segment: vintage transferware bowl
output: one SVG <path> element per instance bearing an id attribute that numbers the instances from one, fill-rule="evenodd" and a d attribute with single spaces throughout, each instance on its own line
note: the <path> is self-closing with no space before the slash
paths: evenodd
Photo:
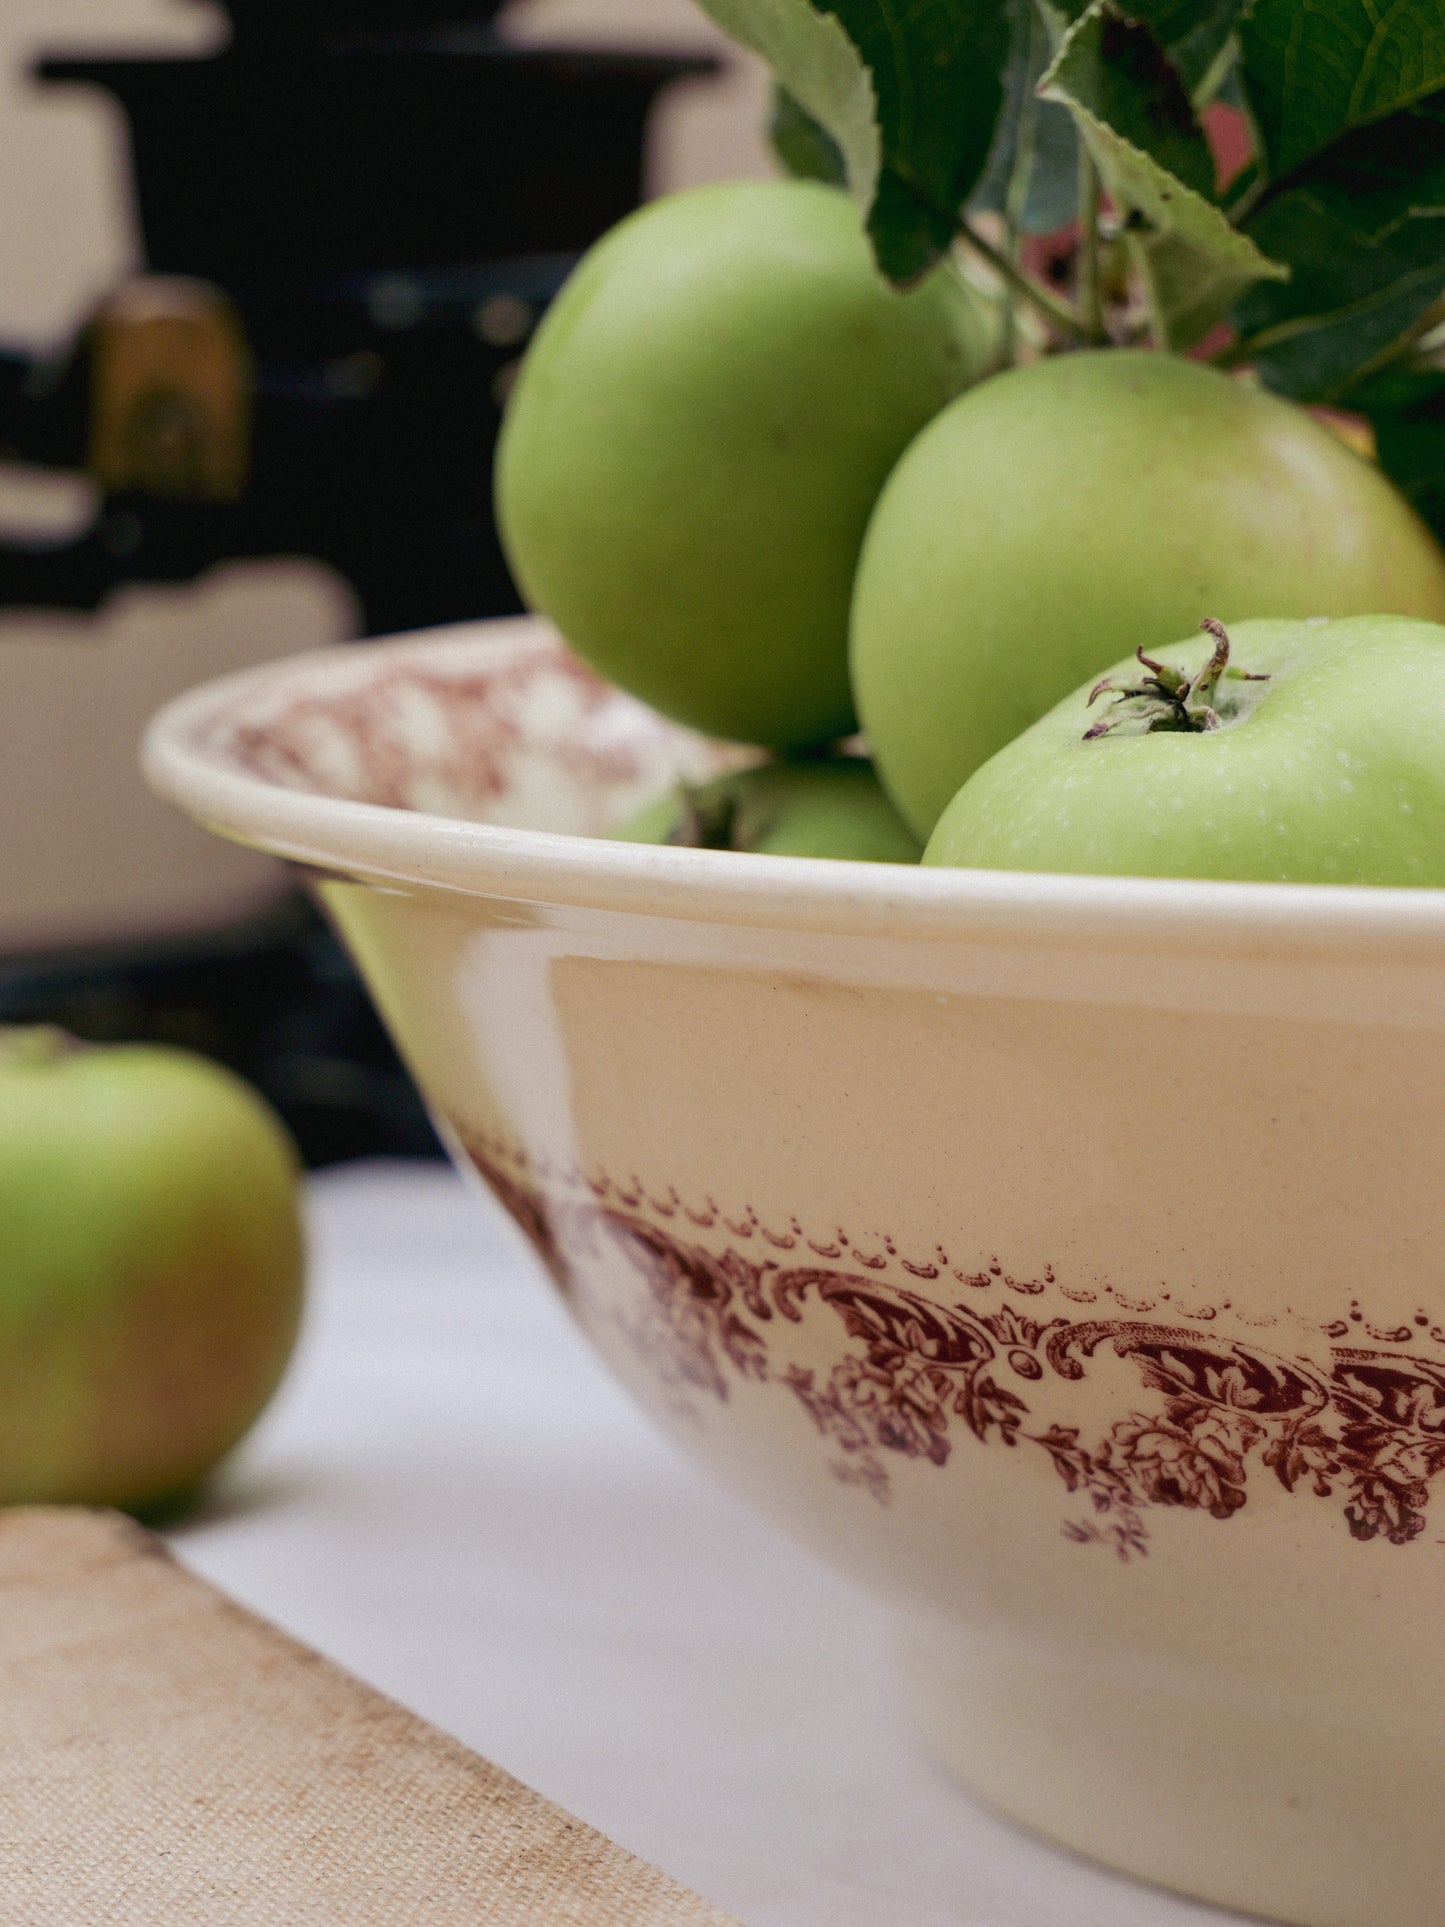
<path id="1" fill-rule="evenodd" d="M 317 654 L 235 676 L 170 705 L 145 750 L 152 783 L 214 829 L 308 865 L 459 1160 L 495 1189 L 611 1367 L 684 1449 L 896 1605 L 917 1714 L 935 1750 L 985 1799 L 1083 1852 L 1191 1893 L 1313 1927 L 1439 1927 L 1445 1902 L 1445 1296 L 1442 1095 L 1445 1091 L 1445 893 L 956 872 L 641 847 L 595 837 L 681 769 L 703 774 L 726 756 L 602 685 L 523 620 Z"/>

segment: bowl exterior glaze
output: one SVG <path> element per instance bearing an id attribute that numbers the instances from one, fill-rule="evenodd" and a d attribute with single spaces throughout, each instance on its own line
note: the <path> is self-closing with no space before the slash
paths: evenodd
<path id="1" fill-rule="evenodd" d="M 162 713 L 146 752 L 155 783 L 215 828 L 308 862 L 459 1162 L 500 1196 L 591 1341 L 680 1446 L 899 1608 L 915 1709 L 936 1751 L 984 1798 L 1078 1850 L 1191 1893 L 1314 1927 L 1439 1927 L 1445 1697 L 1445 1280 L 1442 1275 L 1441 1093 L 1445 1088 L 1445 907 L 1429 894 L 1007 877 L 655 850 L 418 813 L 416 798 L 462 812 L 585 830 L 619 818 L 666 766 L 700 770 L 727 756 L 594 686 L 534 626 L 491 625 L 454 638 L 319 656 L 221 684 Z M 465 795 L 481 738 L 492 743 L 491 777 Z"/>

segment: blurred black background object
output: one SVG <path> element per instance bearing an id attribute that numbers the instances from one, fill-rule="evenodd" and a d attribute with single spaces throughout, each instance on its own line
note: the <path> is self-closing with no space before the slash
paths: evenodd
<path id="1" fill-rule="evenodd" d="M 439 0 L 229 0 L 235 35 L 225 52 L 205 58 L 43 58 L 42 83 L 95 85 L 115 96 L 125 113 L 146 270 L 162 284 L 106 306 L 66 354 L 36 363 L 14 354 L 0 360 L 0 446 L 35 463 L 99 467 L 107 502 L 94 530 L 61 550 L 0 546 L 0 601 L 92 606 L 118 581 L 185 579 L 218 557 L 301 552 L 333 563 L 356 589 L 370 634 L 517 609 L 491 518 L 490 465 L 503 399 L 517 356 L 578 254 L 642 198 L 646 118 L 663 87 L 710 68 L 699 57 L 513 46 L 495 34 L 487 0 L 453 20 Z M 245 348 L 200 370 L 127 372 L 167 305 L 200 307 L 200 281 Z M 243 479 L 218 486 L 194 452 L 208 440 L 207 395 L 223 410 L 228 379 L 248 413 Z M 105 417 L 124 412 L 133 454 L 129 466 L 102 447 Z M 166 446 L 193 459 L 157 459 Z"/>
<path id="2" fill-rule="evenodd" d="M 38 357 L 0 347 L 0 458 L 89 474 L 100 494 L 97 515 L 78 535 L 0 541 L 0 607 L 94 609 L 122 584 L 188 581 L 221 560 L 299 554 L 330 564 L 354 590 L 365 635 L 514 611 L 520 606 L 495 537 L 489 478 L 500 413 L 520 353 L 578 254 L 642 198 L 648 113 L 664 88 L 713 69 L 707 56 L 512 46 L 494 30 L 498 0 L 228 0 L 234 34 L 224 51 L 205 57 L 44 57 L 35 71 L 40 84 L 103 88 L 125 113 L 144 264 L 59 351 Z M 248 1076 L 282 1110 L 311 1165 L 372 1152 L 433 1155 L 436 1140 L 351 968 L 317 913 L 298 895 L 233 928 L 189 939 L 0 962 L 0 1021 L 53 1021 L 96 1039 L 159 1037 L 205 1049 Z"/>

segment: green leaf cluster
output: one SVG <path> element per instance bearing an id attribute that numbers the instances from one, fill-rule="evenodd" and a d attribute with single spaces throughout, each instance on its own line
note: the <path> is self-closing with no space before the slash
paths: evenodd
<path id="1" fill-rule="evenodd" d="M 1009 42 L 1006 8 L 997 0 L 804 0 L 704 0 L 704 8 L 729 34 L 767 59 L 791 102 L 820 124 L 842 156 L 847 181 L 859 202 L 882 270 L 899 284 L 920 278 L 952 244 L 961 206 L 983 172 L 1000 112 Z M 797 134 L 796 114 L 784 109 L 785 133 Z"/>
<path id="2" fill-rule="evenodd" d="M 902 286 L 927 272 L 961 243 L 991 264 L 1010 309 L 1035 314 L 1034 343 L 1140 342 L 1253 368 L 1272 387 L 1301 401 L 1337 405 L 1369 416 L 1383 461 L 1440 527 L 1445 520 L 1445 292 L 1445 0 L 1011 0 L 700 0 L 706 12 L 771 64 L 780 85 L 773 137 L 793 170 L 844 182 L 855 197 L 883 273 Z M 1030 236 L 1060 236 L 1073 265 L 1072 299 L 1030 272 Z M 1219 178 L 1220 124 L 1248 147 L 1247 165 L 1230 180 Z"/>

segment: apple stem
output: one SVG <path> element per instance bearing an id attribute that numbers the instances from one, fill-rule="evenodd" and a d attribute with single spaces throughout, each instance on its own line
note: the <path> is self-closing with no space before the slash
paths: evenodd
<path id="1" fill-rule="evenodd" d="M 1144 725 L 1139 734 L 1160 731 L 1206 732 L 1218 729 L 1222 722 L 1214 706 L 1220 680 L 1268 681 L 1268 672 L 1250 672 L 1230 665 L 1230 641 L 1223 623 L 1213 617 L 1204 619 L 1200 628 L 1213 638 L 1214 648 L 1206 664 L 1193 676 L 1147 656 L 1141 646 L 1136 651 L 1137 660 L 1150 673 L 1139 683 L 1123 684 L 1110 675 L 1100 679 L 1087 697 L 1090 707 L 1101 694 L 1113 693 L 1115 712 L 1090 726 L 1083 737 L 1086 742 L 1104 737 L 1126 720 Z M 1132 702 L 1141 705 L 1131 712 L 1123 708 Z"/>
<path id="2" fill-rule="evenodd" d="M 1079 345 L 1085 338 L 1085 330 L 1078 314 L 1071 304 L 1057 296 L 1012 262 L 1005 252 L 994 246 L 965 218 L 960 218 L 957 230 L 960 240 L 977 254 L 998 276 L 1009 290 L 1032 306 L 1072 344 Z"/>
<path id="3" fill-rule="evenodd" d="M 1036 132 L 1039 101 L 1033 90 L 1025 88 L 1020 100 L 1014 134 L 1014 156 L 1005 193 L 1003 212 L 1006 257 L 1017 272 L 1022 272 L 1022 227 L 1036 161 Z M 1015 366 L 1019 355 L 1019 293 L 1014 285 L 1005 281 L 1004 290 L 1001 356 L 1004 366 Z M 1046 64 L 1047 30 L 1038 7 L 1028 8 L 1030 44 L 1029 62 Z"/>
<path id="4" fill-rule="evenodd" d="M 1097 345 L 1108 340 L 1104 317 L 1100 269 L 1099 228 L 1101 193 L 1100 175 L 1083 141 L 1079 142 L 1079 236 L 1076 261 L 1076 300 L 1086 338 Z"/>

